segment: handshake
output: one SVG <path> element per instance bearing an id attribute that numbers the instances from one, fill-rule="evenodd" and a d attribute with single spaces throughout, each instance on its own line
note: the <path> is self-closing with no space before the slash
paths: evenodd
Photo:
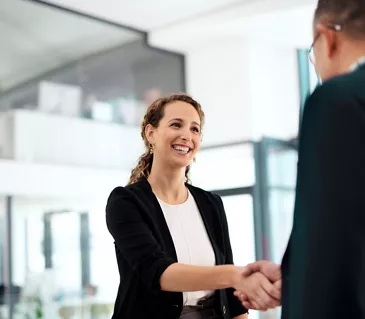
<path id="1" fill-rule="evenodd" d="M 251 309 L 263 311 L 281 306 L 281 269 L 279 265 L 266 261 L 259 261 L 243 267 L 240 278 L 233 288 L 237 291 L 233 292 L 237 298 L 238 297 L 246 309 Z"/>

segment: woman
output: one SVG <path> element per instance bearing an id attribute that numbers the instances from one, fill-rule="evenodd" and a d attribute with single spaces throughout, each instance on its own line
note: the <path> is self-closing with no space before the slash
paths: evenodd
<path id="1" fill-rule="evenodd" d="M 146 148 L 131 176 L 128 186 L 115 188 L 109 197 L 106 210 L 107 226 L 115 241 L 117 260 L 121 278 L 113 319 L 134 319 L 157 318 L 161 319 L 188 318 L 227 318 L 243 319 L 247 318 L 247 311 L 234 295 L 235 289 L 251 295 L 257 295 L 257 303 L 264 309 L 274 306 L 273 299 L 263 287 L 273 287 L 261 273 L 256 273 L 250 276 L 245 276 L 245 268 L 234 266 L 225 213 L 221 199 L 217 196 L 189 184 L 188 171 L 200 145 L 204 116 L 200 104 L 187 95 L 180 94 L 157 100 L 148 109 L 142 124 L 142 135 Z"/>

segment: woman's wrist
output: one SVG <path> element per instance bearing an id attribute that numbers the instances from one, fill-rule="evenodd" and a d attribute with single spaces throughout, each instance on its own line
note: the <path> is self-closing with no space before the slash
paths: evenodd
<path id="1" fill-rule="evenodd" d="M 225 287 L 230 287 L 234 288 L 241 283 L 242 283 L 244 271 L 246 269 L 243 267 L 239 267 L 232 265 L 226 265 L 227 269 L 226 278 Z"/>

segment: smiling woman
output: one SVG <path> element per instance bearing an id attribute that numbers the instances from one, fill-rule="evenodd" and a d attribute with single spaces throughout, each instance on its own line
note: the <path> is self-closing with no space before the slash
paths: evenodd
<path id="1" fill-rule="evenodd" d="M 128 187 L 116 187 L 109 197 L 106 210 L 106 219 L 108 228 L 115 241 L 117 260 L 120 272 L 121 282 L 115 307 L 113 319 L 126 318 L 152 318 L 168 319 L 172 318 L 247 319 L 247 311 L 234 295 L 234 290 L 243 291 L 257 301 L 259 309 L 264 310 L 277 306 L 280 293 L 262 273 L 251 275 L 247 272 L 248 268 L 234 266 L 226 215 L 221 197 L 193 186 L 189 182 L 189 171 L 191 163 L 200 146 L 204 115 L 200 104 L 188 95 L 176 94 L 156 101 L 149 107 L 142 123 L 142 136 L 146 149 L 137 166 L 132 172 Z"/>
<path id="2" fill-rule="evenodd" d="M 162 157 L 164 164 L 170 165 L 176 161 L 184 161 L 177 164 L 186 167 L 185 172 L 186 179 L 189 180 L 188 175 L 190 168 L 190 163 L 193 159 L 200 145 L 201 132 L 204 122 L 204 113 L 199 103 L 187 95 L 182 94 L 178 94 L 156 100 L 148 109 L 143 119 L 141 135 L 147 150 L 140 158 L 137 166 L 132 172 L 129 182 L 130 185 L 144 177 L 148 178 L 151 172 L 153 162 L 155 165 L 161 161 L 153 161 L 154 157 Z M 180 155 L 180 157 L 171 158 L 171 154 Z M 167 149 L 163 148 L 167 146 L 164 142 L 169 143 Z M 172 148 L 175 152 L 170 152 Z M 162 134 L 157 133 L 162 132 Z"/>

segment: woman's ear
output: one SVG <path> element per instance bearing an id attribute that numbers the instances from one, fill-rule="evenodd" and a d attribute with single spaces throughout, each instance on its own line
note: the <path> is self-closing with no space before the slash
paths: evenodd
<path id="1" fill-rule="evenodd" d="M 154 144 L 155 140 L 154 142 L 154 135 L 155 131 L 154 127 L 150 124 L 148 124 L 147 126 L 146 124 L 145 130 L 145 134 L 146 138 L 150 144 Z"/>

